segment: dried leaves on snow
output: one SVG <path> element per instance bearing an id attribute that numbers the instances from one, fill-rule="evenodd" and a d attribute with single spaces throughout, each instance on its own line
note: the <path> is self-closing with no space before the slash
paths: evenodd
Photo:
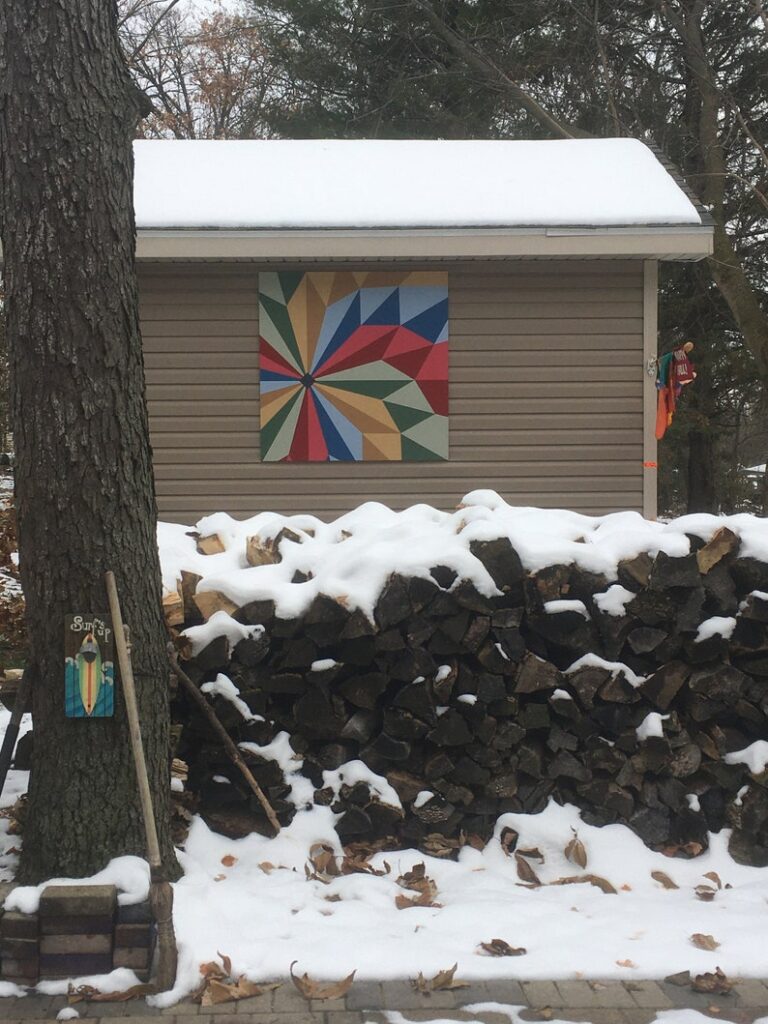
<path id="1" fill-rule="evenodd" d="M 73 1004 L 83 1001 L 102 1002 L 122 1002 L 155 993 L 157 988 L 151 984 L 139 984 L 124 990 L 111 992 L 103 992 L 90 985 L 74 986 L 70 981 L 67 991 L 67 997 L 68 1003 Z"/>
<path id="2" fill-rule="evenodd" d="M 666 889 L 673 890 L 679 889 L 679 886 L 673 881 L 669 875 L 662 871 L 656 871 L 651 872 L 651 877 L 662 885 Z"/>
<path id="3" fill-rule="evenodd" d="M 505 854 L 509 856 L 514 852 L 520 835 L 513 829 L 505 826 L 500 833 L 500 844 Z"/>
<path id="4" fill-rule="evenodd" d="M 564 852 L 567 859 L 581 868 L 585 869 L 587 865 L 587 855 L 586 850 L 582 842 L 578 839 L 578 834 L 574 831 L 573 837 L 566 846 Z"/>
<path id="5" fill-rule="evenodd" d="M 495 938 L 488 942 L 481 942 L 477 952 L 483 955 L 498 957 L 521 956 L 527 954 L 527 949 L 523 947 L 512 947 L 504 940 L 499 938 Z"/>
<path id="6" fill-rule="evenodd" d="M 221 962 L 211 961 L 200 964 L 199 970 L 203 979 L 192 997 L 203 1006 L 210 1006 L 260 995 L 278 986 L 274 984 L 258 984 L 250 981 L 243 975 L 233 978 L 231 958 L 218 952 Z"/>
<path id="7" fill-rule="evenodd" d="M 437 891 L 436 883 L 426 875 L 425 865 L 423 862 L 415 865 L 413 869 L 404 873 L 396 879 L 397 884 L 404 888 L 417 894 L 414 898 L 403 895 L 398 895 L 395 901 L 397 909 L 405 909 L 413 907 L 438 907 L 442 906 L 434 901 Z"/>
<path id="8" fill-rule="evenodd" d="M 599 888 L 606 894 L 617 894 L 616 888 L 606 879 L 600 876 L 593 874 L 586 874 L 579 876 L 571 876 L 558 879 L 550 883 L 552 885 L 558 885 L 587 883 L 595 886 Z"/>
<path id="9" fill-rule="evenodd" d="M 717 890 L 714 887 L 702 884 L 695 887 L 695 894 L 698 899 L 706 902 L 710 902 L 714 900 L 716 895 Z"/>
<path id="10" fill-rule="evenodd" d="M 342 997 L 349 991 L 353 983 L 356 971 L 339 981 L 328 984 L 322 984 L 312 980 L 306 972 L 300 977 L 294 974 L 293 970 L 296 960 L 290 964 L 290 975 L 295 986 L 304 998 L 308 1000 L 328 1000 Z"/>
<path id="11" fill-rule="evenodd" d="M 690 936 L 690 940 L 693 945 L 702 950 L 713 951 L 720 947 L 720 943 L 716 941 L 712 935 L 700 933 L 695 933 Z"/>
<path id="12" fill-rule="evenodd" d="M 358 850 L 345 849 L 345 853 L 340 863 L 332 847 L 325 843 L 317 842 L 310 847 L 309 857 L 311 865 L 305 865 L 305 873 L 308 880 L 315 880 L 328 884 L 333 878 L 356 873 L 362 873 L 377 876 L 384 876 L 391 871 L 390 865 L 385 861 L 383 869 L 377 869 L 371 865 L 365 852 Z"/>
<path id="13" fill-rule="evenodd" d="M 522 851 L 514 853 L 518 877 L 524 882 L 538 887 L 542 884 L 536 873 L 526 859 Z"/>
<path id="14" fill-rule="evenodd" d="M 412 979 L 412 985 L 418 991 L 424 994 L 428 994 L 434 991 L 462 988 L 468 987 L 468 983 L 460 981 L 455 979 L 455 973 L 457 969 L 457 962 L 450 968 L 439 971 L 433 978 L 428 979 L 420 972 L 416 979 Z"/>
<path id="15" fill-rule="evenodd" d="M 716 967 L 715 972 L 707 972 L 697 976 L 693 980 L 691 986 L 694 991 L 712 994 L 728 994 L 731 990 L 734 983 L 730 981 L 720 967 Z"/>

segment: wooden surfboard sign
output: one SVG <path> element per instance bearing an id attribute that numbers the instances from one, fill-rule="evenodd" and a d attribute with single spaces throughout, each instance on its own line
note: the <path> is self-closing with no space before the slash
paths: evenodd
<path id="1" fill-rule="evenodd" d="M 65 717 L 82 718 L 112 717 L 114 713 L 114 635 L 110 617 L 104 614 L 80 613 L 65 616 L 64 642 L 65 664 Z"/>

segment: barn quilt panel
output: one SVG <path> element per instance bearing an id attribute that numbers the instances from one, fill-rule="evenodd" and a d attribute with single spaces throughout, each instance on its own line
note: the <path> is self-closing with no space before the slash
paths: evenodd
<path id="1" fill-rule="evenodd" d="M 385 461 L 440 460 L 448 458 L 448 274 L 439 272 L 335 272 L 268 272 L 259 274 L 261 455 L 263 461 Z"/>

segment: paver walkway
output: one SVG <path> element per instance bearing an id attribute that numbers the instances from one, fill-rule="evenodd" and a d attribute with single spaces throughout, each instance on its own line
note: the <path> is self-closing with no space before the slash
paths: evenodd
<path id="1" fill-rule="evenodd" d="M 768 982 L 749 980 L 738 982 L 728 995 L 710 996 L 664 982 L 496 981 L 473 983 L 469 987 L 423 995 L 413 989 L 409 981 L 359 982 L 343 999 L 322 1002 L 305 1000 L 290 982 L 255 998 L 208 1007 L 185 1001 L 160 1012 L 139 999 L 121 1003 L 79 1002 L 74 1008 L 90 1021 L 101 1018 L 108 1024 L 118 1024 L 113 1018 L 141 1017 L 141 1024 L 387 1024 L 386 1011 L 399 1011 L 408 1022 L 480 1021 L 484 1024 L 509 1024 L 509 1015 L 491 1009 L 470 1011 L 463 1008 L 473 1004 L 492 1003 L 521 1008 L 520 1018 L 532 1021 L 581 1021 L 590 1024 L 653 1024 L 659 1011 L 686 1008 L 696 1009 L 715 1020 L 746 1024 L 768 1017 Z M 0 999 L 0 1018 L 5 1022 L 51 1021 L 67 1003 L 65 996 L 32 996 Z M 663 1024 L 675 1024 L 673 1014 L 663 1016 Z"/>

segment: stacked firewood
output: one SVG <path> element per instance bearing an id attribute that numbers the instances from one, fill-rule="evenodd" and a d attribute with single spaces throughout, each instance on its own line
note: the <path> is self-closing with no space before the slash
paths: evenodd
<path id="1" fill-rule="evenodd" d="M 445 566 L 435 565 L 426 578 L 390 577 L 372 618 L 320 594 L 300 619 L 279 619 L 269 599 L 226 610 L 237 622 L 260 628 L 237 642 L 220 635 L 182 665 L 198 686 L 224 675 L 239 689 L 240 707 L 213 690 L 213 705 L 284 824 L 296 813 L 296 789 L 280 762 L 255 749 L 285 732 L 315 803 L 328 805 L 340 815 L 336 828 L 344 842 L 391 839 L 439 852 L 490 834 L 500 813 L 539 812 L 551 798 L 579 806 L 588 824 L 626 823 L 651 847 L 694 853 L 706 845 L 708 832 L 732 827 L 731 850 L 743 862 L 768 865 L 768 771 L 753 775 L 746 764 L 726 762 L 726 756 L 768 737 L 768 564 L 739 555 L 739 537 L 723 528 L 707 544 L 691 536 L 692 554 L 682 557 L 642 554 L 619 565 L 618 582 L 563 564 L 527 574 L 508 539 L 472 542 L 471 551 L 484 565 L 502 594 L 490 599 Z M 269 830 L 263 814 L 201 715 L 178 693 L 173 708 L 179 736 L 176 753 L 189 764 L 188 785 L 210 825 L 233 835 Z M 178 634 L 216 610 L 210 593 L 195 596 L 194 581 L 186 580 L 173 614 Z M 356 760 L 387 781 L 400 800 L 386 799 L 364 780 L 332 784 L 336 768 Z"/>

